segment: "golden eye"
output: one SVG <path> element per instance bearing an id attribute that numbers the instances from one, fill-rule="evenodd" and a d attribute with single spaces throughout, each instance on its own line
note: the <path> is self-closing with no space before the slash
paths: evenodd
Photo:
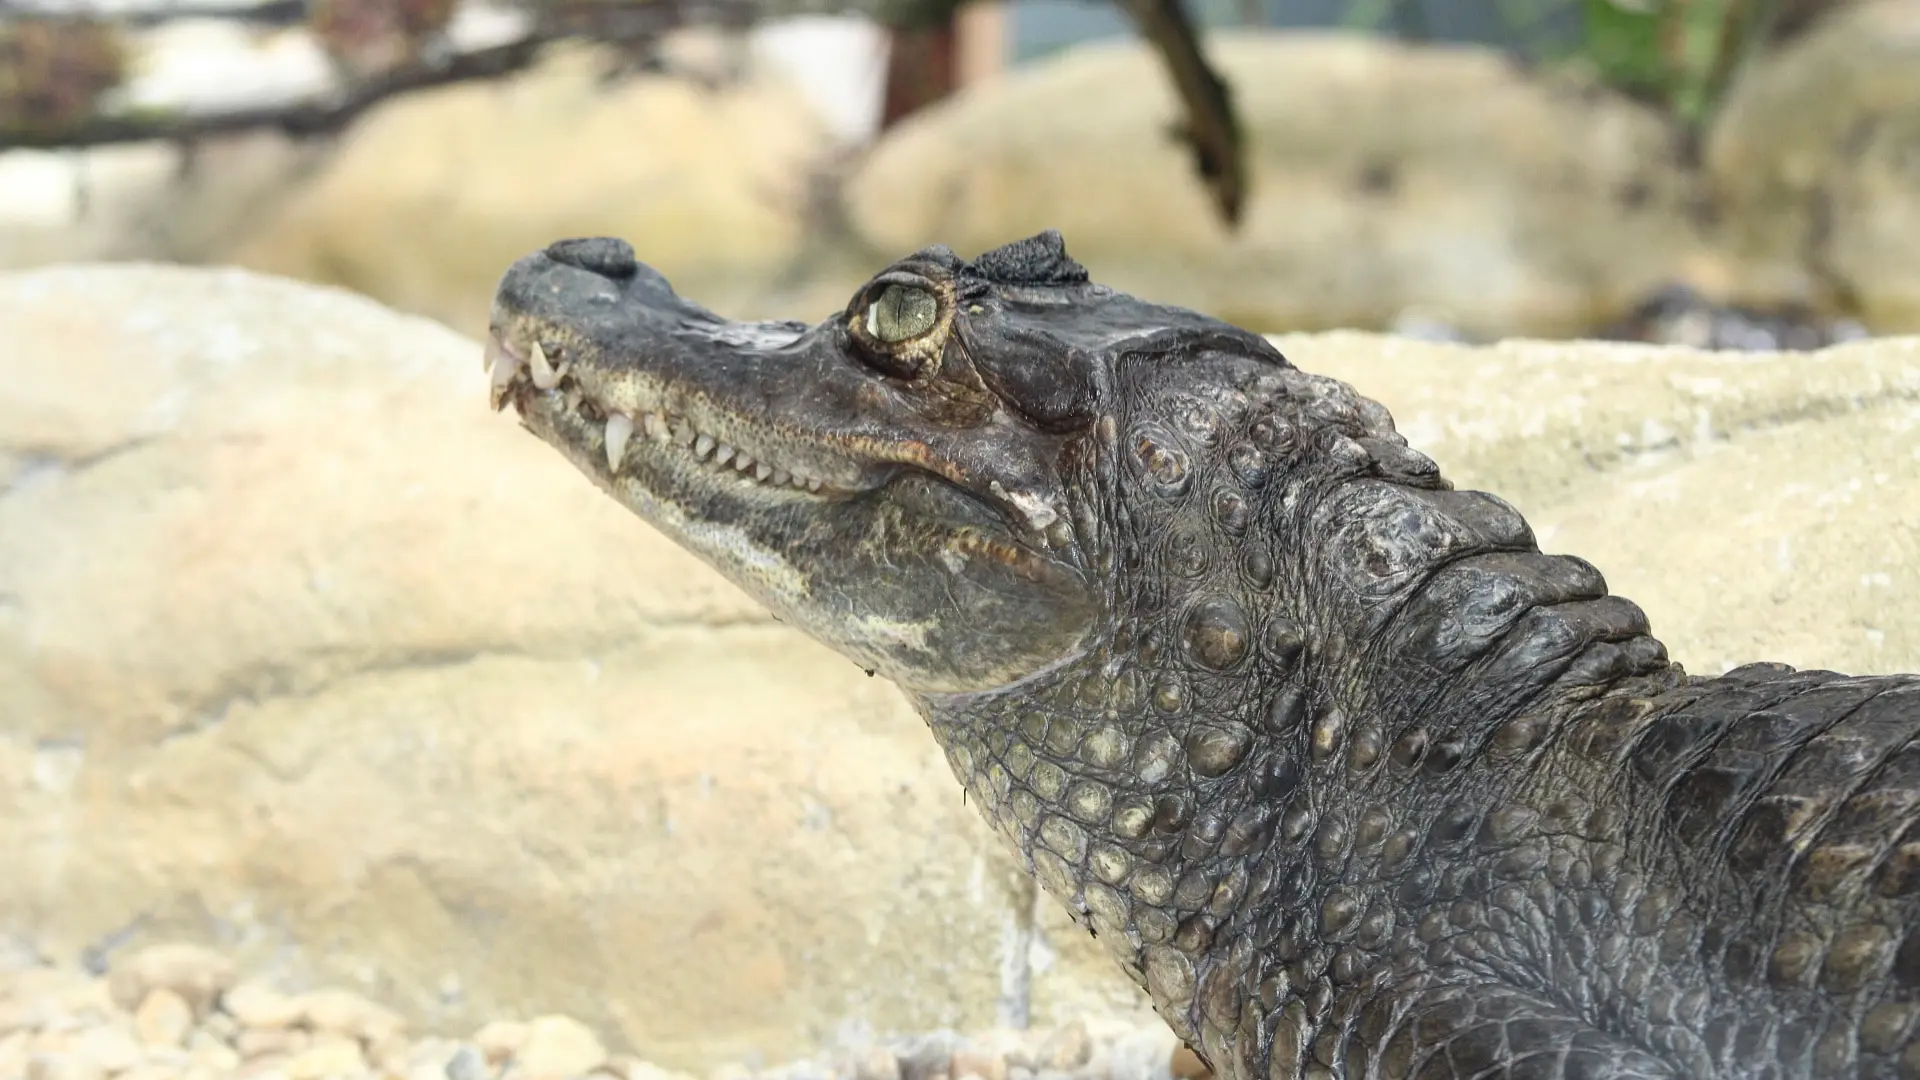
<path id="1" fill-rule="evenodd" d="M 897 344 L 925 334 L 934 328 L 938 317 L 938 300 L 931 291 L 911 286 L 895 284 L 887 286 L 870 305 L 865 316 L 866 328 L 876 339 L 889 344 Z"/>

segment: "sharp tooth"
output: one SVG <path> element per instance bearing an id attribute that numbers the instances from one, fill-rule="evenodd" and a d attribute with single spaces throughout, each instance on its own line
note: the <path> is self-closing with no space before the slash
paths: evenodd
<path id="1" fill-rule="evenodd" d="M 646 436 L 656 442 L 664 443 L 668 441 L 669 435 L 664 418 L 658 413 L 650 412 L 643 415 L 642 422 Z"/>
<path id="2" fill-rule="evenodd" d="M 540 342 L 536 339 L 531 345 L 529 356 L 529 364 L 532 380 L 537 388 L 544 390 L 551 390 L 557 385 L 560 373 L 550 363 Z"/>
<path id="3" fill-rule="evenodd" d="M 716 464 L 725 465 L 735 455 L 736 449 L 725 443 L 719 443 L 714 452 L 713 459 Z"/>
<path id="4" fill-rule="evenodd" d="M 709 435 L 701 434 L 696 438 L 693 449 L 696 457 L 703 459 L 714 450 L 716 443 Z"/>
<path id="5" fill-rule="evenodd" d="M 756 480 L 764 481 L 773 473 L 773 468 L 769 465 L 765 463 L 759 463 L 755 465 L 754 474 Z"/>
<path id="6" fill-rule="evenodd" d="M 504 350 L 490 347 L 492 357 L 489 369 L 490 393 L 490 402 L 496 410 L 503 404 L 505 392 L 520 369 L 520 363 Z"/>
<path id="7" fill-rule="evenodd" d="M 811 492 L 817 492 L 821 491 L 823 484 L 821 480 L 809 478 L 806 483 L 807 489 Z"/>
<path id="8" fill-rule="evenodd" d="M 696 433 L 688 421 L 683 418 L 676 418 L 671 421 L 671 428 L 674 441 L 683 446 L 691 446 L 695 439 Z"/>
<path id="9" fill-rule="evenodd" d="M 737 471 L 744 473 L 750 470 L 754 464 L 754 459 L 749 455 L 742 451 L 737 453 L 733 460 L 732 465 Z"/>
<path id="10" fill-rule="evenodd" d="M 804 489 L 807 481 L 807 478 L 798 474 L 792 474 L 787 482 L 797 489 Z"/>
<path id="11" fill-rule="evenodd" d="M 615 411 L 608 414 L 605 425 L 605 450 L 609 470 L 617 472 L 625 449 L 634 429 L 634 424 L 631 418 L 623 413 Z"/>
<path id="12" fill-rule="evenodd" d="M 791 476 L 786 471 L 778 469 L 773 469 L 771 475 L 767 478 L 769 483 L 779 486 L 785 486 L 788 482 Z"/>

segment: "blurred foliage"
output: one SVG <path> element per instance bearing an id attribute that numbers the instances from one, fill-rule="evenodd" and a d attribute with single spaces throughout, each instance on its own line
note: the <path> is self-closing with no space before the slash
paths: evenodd
<path id="1" fill-rule="evenodd" d="M 0 130 L 47 131 L 79 123 L 98 112 L 102 98 L 126 77 L 127 57 L 119 32 L 113 24 L 89 18 L 42 16 L 0 22 Z"/>
<path id="2" fill-rule="evenodd" d="M 1751 54 L 1770 40 L 1780 6 L 1773 0 L 1582 0 L 1583 35 L 1569 58 L 1588 64 L 1607 84 L 1664 108 L 1685 131 L 1697 131 L 1711 115 L 1736 72 Z"/>

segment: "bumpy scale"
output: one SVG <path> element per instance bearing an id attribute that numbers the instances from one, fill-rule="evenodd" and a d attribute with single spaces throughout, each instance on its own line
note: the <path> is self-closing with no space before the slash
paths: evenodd
<path id="1" fill-rule="evenodd" d="M 1397 434 L 1385 409 L 1336 381 L 1297 370 L 1258 335 L 1096 286 L 1049 232 L 966 261 L 937 246 L 900 260 L 822 324 L 729 322 L 679 297 L 619 240 L 565 241 L 515 263 L 498 289 L 488 364 L 495 398 L 605 489 L 792 622 L 909 694 L 987 819 L 1223 1078 L 1920 1077 L 1920 676 L 1858 677 L 1758 664 L 1712 680 L 1687 676 L 1588 562 L 1540 553 L 1522 516 L 1493 495 L 1455 490 Z"/>

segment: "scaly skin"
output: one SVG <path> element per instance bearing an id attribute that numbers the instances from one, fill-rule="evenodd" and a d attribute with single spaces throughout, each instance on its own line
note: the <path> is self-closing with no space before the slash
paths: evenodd
<path id="1" fill-rule="evenodd" d="M 1257 335 L 1090 285 L 1051 232 L 966 262 L 937 247 L 902 260 L 821 325 L 729 323 L 679 298 L 620 241 L 567 241 L 515 263 L 499 288 L 489 358 L 497 399 L 607 491 L 803 629 L 901 686 L 923 714 L 975 805 L 1222 1077 L 1920 1077 L 1920 676 L 1852 677 L 1759 664 L 1713 680 L 1687 677 L 1589 563 L 1540 553 L 1521 515 L 1494 496 L 1455 490 L 1396 433 L 1385 409 L 1336 381 L 1297 370 Z"/>

